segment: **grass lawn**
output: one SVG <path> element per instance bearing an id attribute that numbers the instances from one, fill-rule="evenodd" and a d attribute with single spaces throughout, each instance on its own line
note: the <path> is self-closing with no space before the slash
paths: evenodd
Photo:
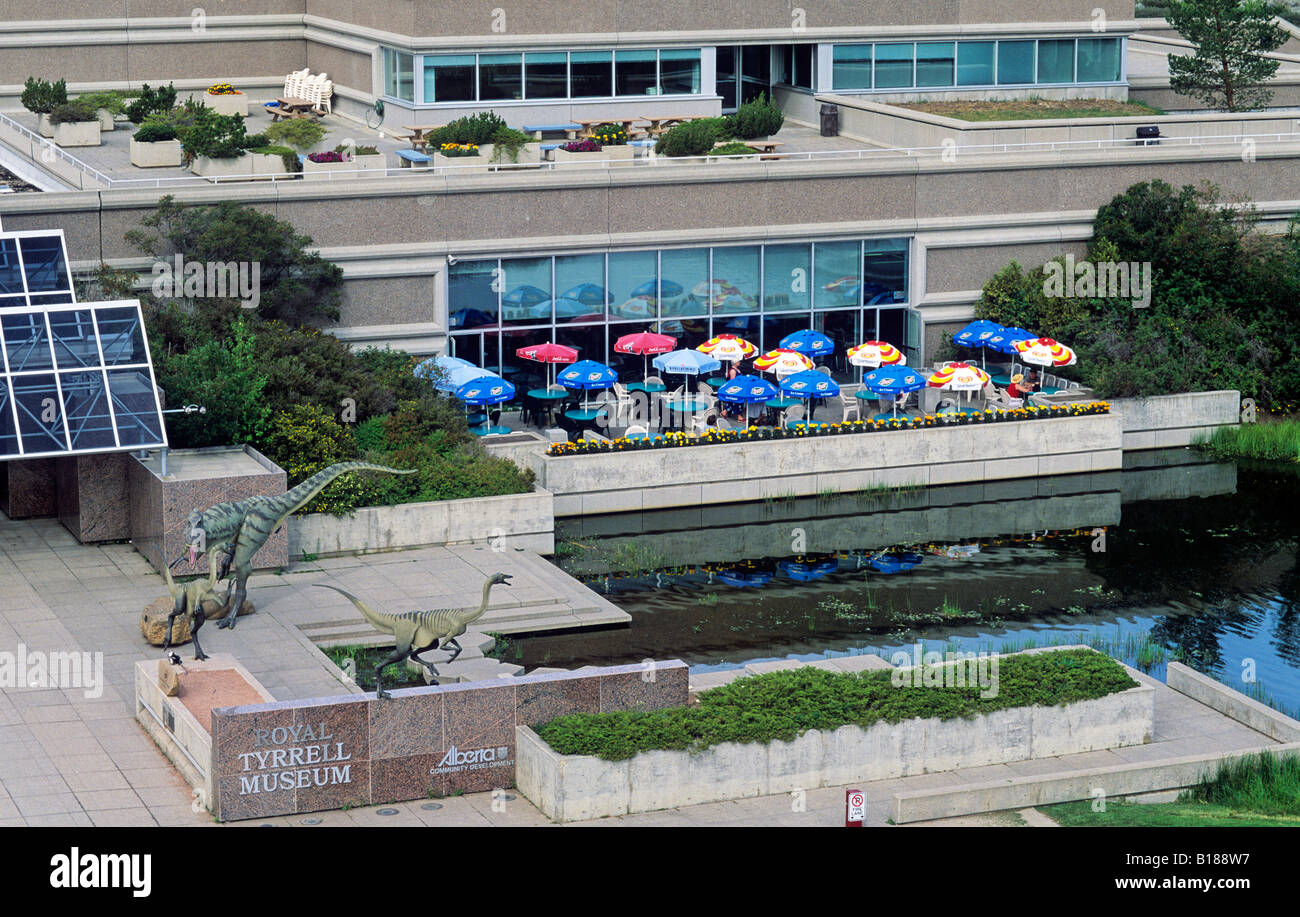
<path id="1" fill-rule="evenodd" d="M 1290 815 L 1268 816 L 1250 812 L 1243 812 L 1220 805 L 1193 802 L 1185 803 L 1180 802 L 1153 804 L 1125 803 L 1108 803 L 1105 812 L 1094 812 L 1090 801 L 1077 802 L 1038 807 L 1041 812 L 1066 827 L 1300 827 L 1300 816 Z"/>
<path id="2" fill-rule="evenodd" d="M 1039 119 L 1162 115 L 1164 110 L 1142 103 L 1100 99 L 1058 100 L 1049 99 L 1027 99 L 1023 100 L 995 101 L 965 100 L 900 104 L 895 106 L 968 121 L 1030 120 Z"/>

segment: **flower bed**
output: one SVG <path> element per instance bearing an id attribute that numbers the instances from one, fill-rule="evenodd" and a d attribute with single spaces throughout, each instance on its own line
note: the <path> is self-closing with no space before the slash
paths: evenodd
<path id="1" fill-rule="evenodd" d="M 927 415 L 923 417 L 821 424 L 800 424 L 793 429 L 766 427 L 753 427 L 738 431 L 712 429 L 705 433 L 695 435 L 677 431 L 666 433 L 650 439 L 620 439 L 609 442 L 581 441 L 574 443 L 554 443 L 548 448 L 547 456 L 560 456 L 698 446 L 765 440 L 777 440 L 815 436 L 851 435 L 871 432 L 969 425 L 1103 414 L 1111 412 L 1108 402 L 1091 403 L 1008 409 L 990 409 L 974 414 Z"/>

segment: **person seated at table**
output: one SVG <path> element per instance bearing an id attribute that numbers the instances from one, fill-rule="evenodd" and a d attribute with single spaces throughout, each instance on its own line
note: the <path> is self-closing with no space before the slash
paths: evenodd
<path id="1" fill-rule="evenodd" d="M 1012 376 L 1010 384 L 1007 386 L 1006 391 L 1009 397 L 1013 399 L 1024 399 L 1029 394 L 1033 392 L 1036 387 L 1035 383 L 1031 381 L 1026 381 L 1024 375 L 1019 373 Z"/>

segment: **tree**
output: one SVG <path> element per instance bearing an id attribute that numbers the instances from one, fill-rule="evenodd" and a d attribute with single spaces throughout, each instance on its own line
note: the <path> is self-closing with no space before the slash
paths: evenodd
<path id="1" fill-rule="evenodd" d="M 1170 85 L 1174 92 L 1193 97 L 1218 110 L 1239 111 L 1264 108 L 1272 98 L 1272 92 L 1261 85 L 1275 74 L 1280 62 L 1263 56 L 1284 44 L 1289 35 L 1272 20 L 1285 8 L 1267 0 L 1185 0 L 1171 4 L 1166 20 L 1196 48 L 1192 56 L 1169 56 Z"/>

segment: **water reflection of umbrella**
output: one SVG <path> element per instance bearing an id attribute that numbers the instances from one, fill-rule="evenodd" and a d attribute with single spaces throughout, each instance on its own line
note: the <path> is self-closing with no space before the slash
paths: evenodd
<path id="1" fill-rule="evenodd" d="M 813 563 L 786 561 L 780 561 L 777 566 L 792 579 L 802 582 L 807 582 L 819 579 L 838 569 L 838 561 L 830 560 Z"/>
<path id="2" fill-rule="evenodd" d="M 890 575 L 910 570 L 922 563 L 923 559 L 922 555 L 910 552 L 903 553 L 879 553 L 869 559 L 869 564 L 880 573 Z"/>
<path id="3" fill-rule="evenodd" d="M 719 581 L 725 584 L 743 588 L 748 587 L 761 587 L 771 582 L 773 574 L 770 572 L 746 570 L 725 570 L 717 572 L 716 576 Z"/>
<path id="4" fill-rule="evenodd" d="M 658 296 L 664 298 L 680 297 L 685 289 L 679 284 L 668 279 L 656 280 L 652 279 L 646 282 L 632 290 L 630 296 L 635 297 L 643 296 L 652 298 Z"/>
<path id="5" fill-rule="evenodd" d="M 834 342 L 826 335 L 813 329 L 805 329 L 788 334 L 779 341 L 780 348 L 792 350 L 813 358 L 829 354 L 834 351 Z"/>
<path id="6" fill-rule="evenodd" d="M 531 307 L 550 299 L 550 293 L 532 285 L 524 284 L 504 294 L 501 299 L 503 305 L 518 307 Z"/>
<path id="7" fill-rule="evenodd" d="M 755 298 L 745 293 L 735 286 L 721 279 L 716 279 L 710 282 L 701 282 L 692 289 L 692 294 L 697 301 L 707 303 L 713 311 L 745 311 L 756 310 L 757 304 Z"/>
<path id="8" fill-rule="evenodd" d="M 575 300 L 589 306 L 605 306 L 609 300 L 609 296 L 605 289 L 596 284 L 588 282 L 579 284 L 563 292 L 559 298 Z"/>
<path id="9" fill-rule="evenodd" d="M 554 300 L 547 300 L 530 307 L 527 311 L 529 316 L 542 320 L 550 321 L 553 307 L 556 319 L 570 318 L 591 313 L 592 307 L 576 299 L 558 298 Z"/>
<path id="10" fill-rule="evenodd" d="M 647 318 L 652 319 L 657 316 L 657 299 L 652 295 L 632 296 L 621 305 L 610 309 L 615 315 L 628 318 Z"/>
<path id="11" fill-rule="evenodd" d="M 452 328 L 459 328 L 480 327 L 484 325 L 496 324 L 496 318 L 487 312 L 478 309 L 466 308 L 457 310 L 450 315 L 450 323 Z"/>

